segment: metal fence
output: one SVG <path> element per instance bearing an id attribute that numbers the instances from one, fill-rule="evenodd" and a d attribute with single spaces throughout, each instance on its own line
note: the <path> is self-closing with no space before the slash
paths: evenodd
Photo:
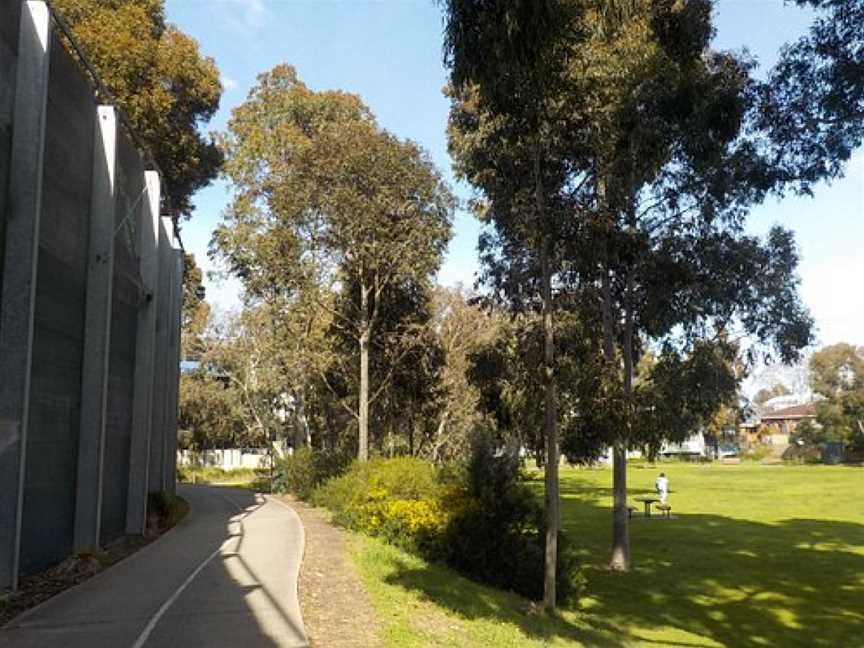
<path id="1" fill-rule="evenodd" d="M 183 256 L 171 217 L 161 215 L 160 175 L 116 108 L 105 101 L 107 93 L 80 58 L 69 55 L 70 34 L 45 1 L 0 0 L 0 588 L 16 588 L 19 575 L 38 571 L 75 552 L 90 551 L 122 535 L 145 533 L 147 493 L 175 488 L 177 397 Z"/>

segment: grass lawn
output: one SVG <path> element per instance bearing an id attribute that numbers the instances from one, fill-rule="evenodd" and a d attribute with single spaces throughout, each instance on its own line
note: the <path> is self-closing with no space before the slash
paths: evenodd
<path id="1" fill-rule="evenodd" d="M 631 525 L 633 568 L 629 575 L 614 574 L 605 569 L 611 533 L 611 471 L 607 469 L 561 470 L 564 531 L 581 547 L 590 583 L 580 612 L 565 609 L 560 618 L 549 619 L 525 599 L 480 586 L 369 538 L 354 537 L 352 554 L 383 621 L 386 645 L 402 647 L 441 646 L 477 647 L 604 646 L 864 647 L 864 469 L 851 467 L 734 465 L 666 463 L 659 467 L 630 466 L 630 498 L 653 491 L 653 480 L 661 469 L 669 476 L 674 520 L 633 518 Z"/>
<path id="2" fill-rule="evenodd" d="M 181 466 L 178 471 L 178 481 L 183 483 L 204 484 L 215 486 L 223 486 L 237 488 L 245 488 L 258 491 L 268 492 L 270 485 L 269 470 L 263 469 L 240 468 L 236 469 L 224 469 L 213 467 Z"/>

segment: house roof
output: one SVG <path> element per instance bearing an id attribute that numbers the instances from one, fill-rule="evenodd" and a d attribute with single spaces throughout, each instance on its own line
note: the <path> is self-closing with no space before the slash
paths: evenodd
<path id="1" fill-rule="evenodd" d="M 762 416 L 762 420 L 785 420 L 807 418 L 811 418 L 816 417 L 815 404 L 809 402 L 808 404 L 798 405 L 777 410 Z"/>

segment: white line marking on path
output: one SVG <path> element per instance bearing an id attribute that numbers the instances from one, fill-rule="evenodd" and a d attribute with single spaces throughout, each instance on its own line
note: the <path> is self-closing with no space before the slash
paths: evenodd
<path id="1" fill-rule="evenodd" d="M 228 538 L 195 569 L 187 578 L 163 604 L 157 611 L 145 627 L 131 648 L 142 648 L 145 644 L 158 623 L 167 611 L 196 577 L 225 547 L 233 539 L 233 535 Z M 256 510 L 261 506 L 252 509 L 243 511 L 239 516 L 232 517 L 230 521 L 242 523 L 242 519 Z M 221 496 L 239 510 L 242 510 L 237 504 L 221 494 Z"/>

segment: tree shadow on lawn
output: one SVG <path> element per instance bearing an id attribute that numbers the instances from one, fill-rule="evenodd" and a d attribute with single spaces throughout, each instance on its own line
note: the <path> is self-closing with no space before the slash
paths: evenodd
<path id="1" fill-rule="evenodd" d="M 864 599 L 864 557 L 860 552 L 864 543 L 864 526 L 846 522 L 803 519 L 792 519 L 773 524 L 737 520 L 715 515 L 687 515 L 674 520 L 633 526 L 633 571 L 628 575 L 618 575 L 596 566 L 590 572 L 591 615 L 607 620 L 613 619 L 625 627 L 656 630 L 665 627 L 677 628 L 728 646 L 823 646 L 828 647 L 864 645 L 860 633 L 864 623 L 861 603 Z"/>
<path id="2" fill-rule="evenodd" d="M 857 522 L 794 518 L 769 523 L 710 514 L 678 514 L 674 520 L 633 518 L 630 526 L 633 570 L 625 575 L 612 573 L 606 568 L 611 534 L 611 510 L 597 503 L 608 495 L 608 489 L 571 480 L 562 490 L 562 519 L 566 531 L 578 547 L 589 546 L 582 554 L 588 565 L 590 615 L 631 630 L 634 639 L 648 640 L 642 632 L 676 628 L 727 646 L 806 646 L 811 647 L 864 646 L 861 630 L 864 622 L 864 525 Z"/>
<path id="3" fill-rule="evenodd" d="M 627 575 L 610 572 L 605 566 L 609 550 L 611 515 L 609 509 L 577 497 L 562 500 L 565 529 L 583 555 L 589 580 L 586 610 L 579 615 L 552 619 L 533 612 L 528 601 L 514 595 L 503 598 L 480 586 L 456 588 L 445 570 L 401 566 L 387 581 L 417 592 L 466 619 L 486 618 L 519 626 L 528 637 L 547 640 L 557 637 L 590 646 L 627 646 L 637 642 L 685 646 L 720 645 L 746 648 L 770 646 L 844 647 L 864 646 L 864 525 L 850 522 L 794 518 L 771 524 L 706 514 L 680 515 L 671 520 L 632 520 L 631 529 L 633 568 Z M 670 629 L 691 633 L 688 637 L 679 632 L 670 637 Z M 598 495 L 590 488 L 589 500 Z"/>
<path id="4" fill-rule="evenodd" d="M 418 593 L 423 598 L 461 618 L 469 620 L 485 619 L 516 626 L 527 636 L 536 640 L 542 639 L 549 640 L 558 637 L 583 645 L 601 648 L 622 648 L 628 644 L 622 640 L 613 625 L 606 623 L 597 623 L 592 619 L 590 624 L 575 624 L 560 616 L 549 616 L 542 612 L 541 606 L 513 593 L 500 591 L 472 581 L 453 583 L 460 576 L 448 568 L 438 565 L 418 567 L 398 558 L 393 561 L 394 571 L 384 579 L 387 583 Z"/>

